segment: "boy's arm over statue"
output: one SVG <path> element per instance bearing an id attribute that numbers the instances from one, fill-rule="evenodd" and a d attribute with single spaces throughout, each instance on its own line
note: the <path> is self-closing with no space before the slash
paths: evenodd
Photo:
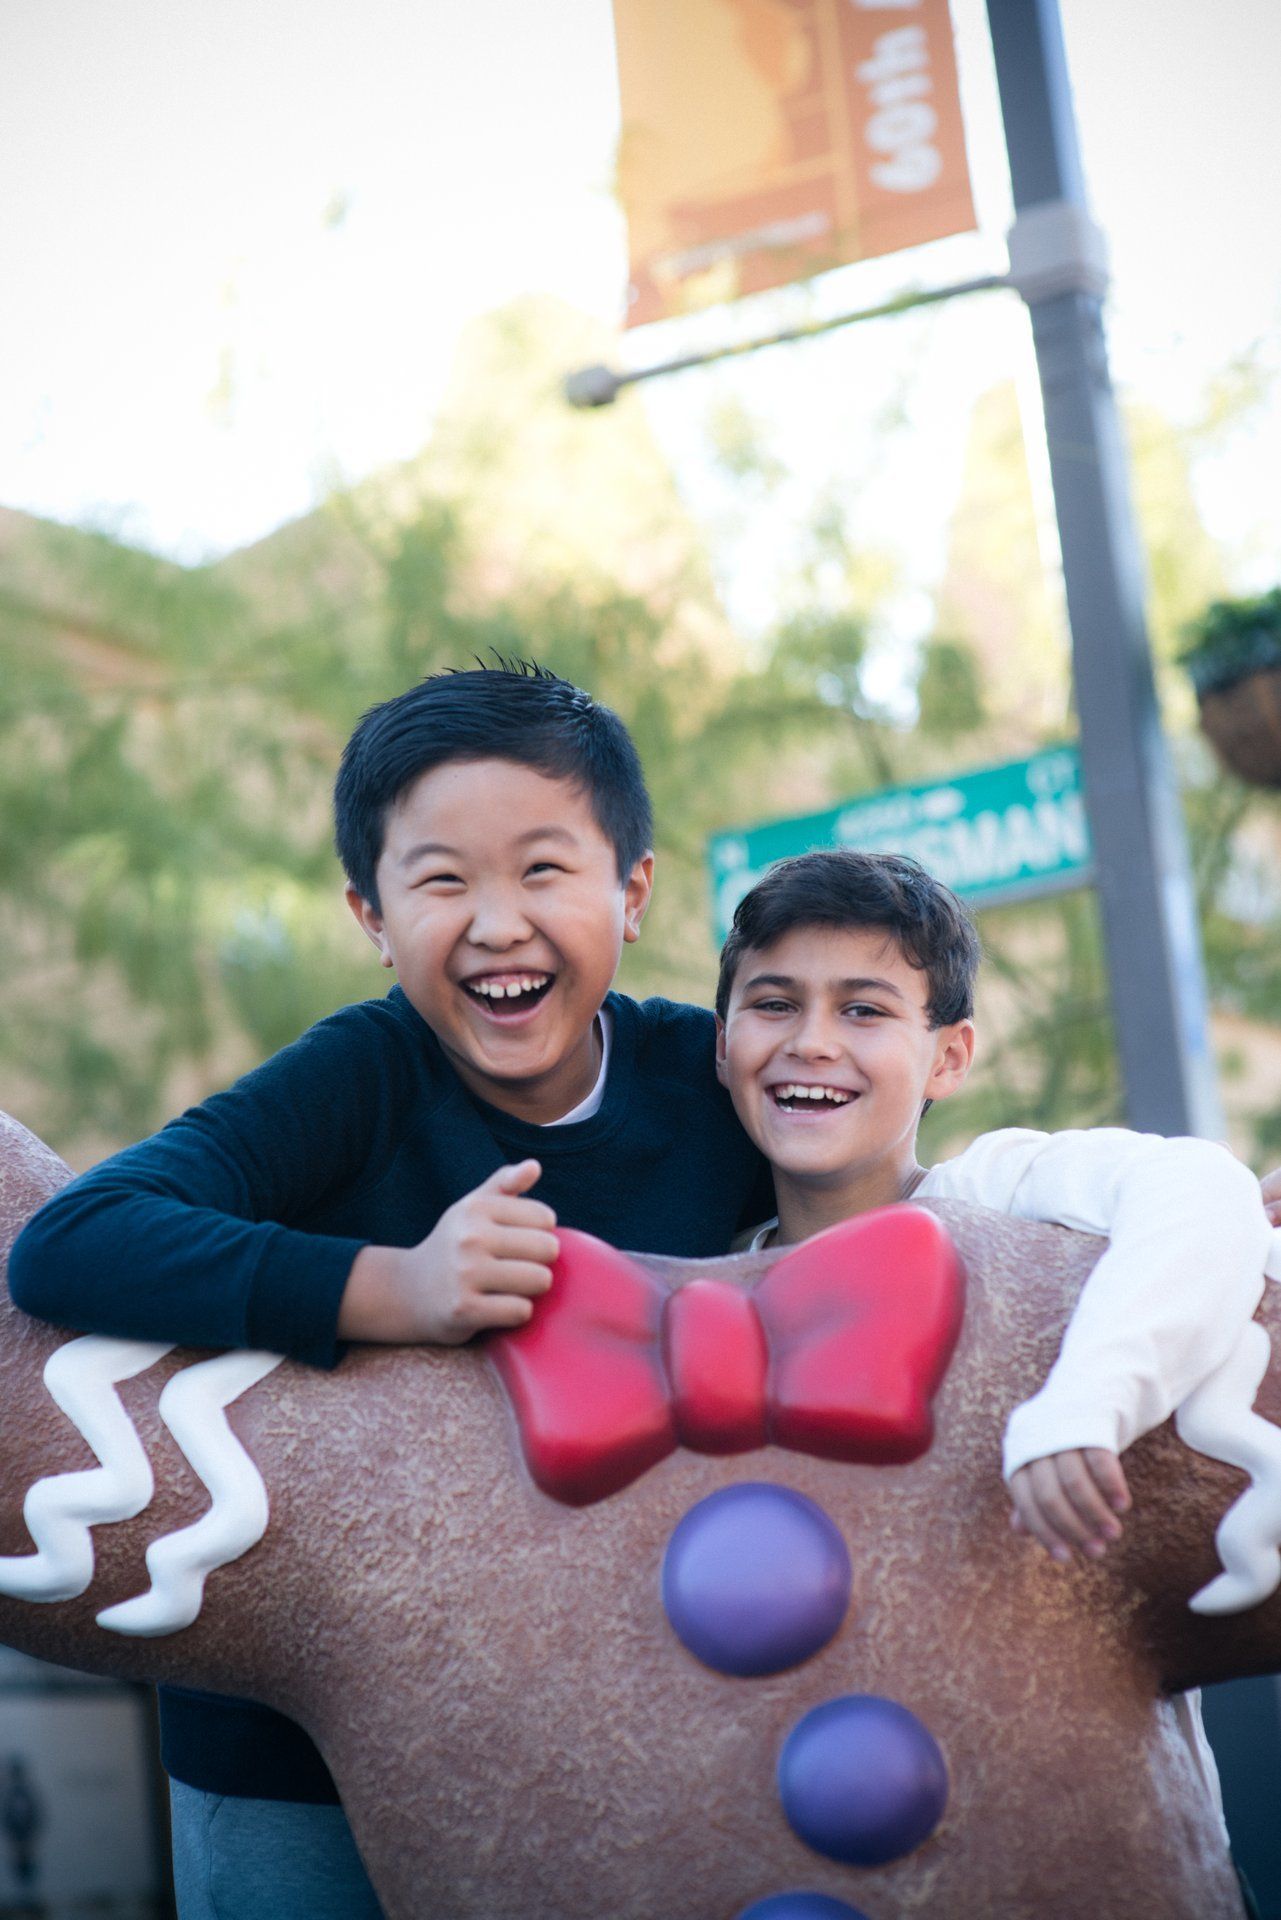
<path id="1" fill-rule="evenodd" d="M 1270 1234 L 1254 1176 L 1222 1146 L 1195 1138 L 1168 1139 L 1112 1127 L 1045 1134 L 1013 1128 L 984 1136 L 955 1160 L 936 1166 L 929 1184 L 932 1196 L 968 1199 L 1020 1217 L 1107 1235 L 1110 1243 L 1086 1285 L 1067 1329 L 1059 1358 L 1044 1386 L 1012 1414 L 1003 1450 L 1006 1476 L 1029 1460 L 1064 1445 L 1104 1447 L 1119 1453 L 1161 1421 L 1224 1359 L 1261 1298 Z"/>
<path id="2" fill-rule="evenodd" d="M 406 1105 L 422 1087 L 406 1048 L 406 1008 L 387 1000 L 346 1008 L 232 1086 L 72 1183 L 34 1217 L 15 1244 L 10 1267 L 11 1295 L 26 1311 L 60 1325 L 127 1338 L 162 1338 L 199 1346 L 257 1347 L 323 1366 L 336 1364 L 338 1307 L 356 1256 L 369 1239 L 368 1227 L 343 1233 L 341 1195 L 377 1178 L 380 1158 L 398 1140 Z"/>
<path id="3" fill-rule="evenodd" d="M 462 1344 L 479 1332 L 522 1325 L 530 1319 L 534 1300 L 549 1290 L 559 1246 L 553 1209 L 526 1196 L 541 1174 L 539 1162 L 531 1159 L 499 1170 L 444 1213 L 425 1240 L 408 1249 L 367 1246 L 357 1257 L 338 1317 L 342 1338 L 389 1344 Z"/>
<path id="4" fill-rule="evenodd" d="M 488 1325 L 512 1324 L 550 1280 L 552 1208 L 523 1196 L 540 1174 L 536 1161 L 525 1160 L 523 1180 L 458 1112 L 448 1129 L 456 1151 L 423 1188 L 424 1215 L 404 1220 L 403 1245 L 371 1243 L 369 1227 L 381 1208 L 389 1240 L 398 1235 L 393 1184 L 381 1176 L 410 1127 L 421 1135 L 435 1111 L 449 1112 L 450 1091 L 411 1007 L 395 992 L 386 1000 L 343 1009 L 237 1084 L 62 1190 L 35 1218 L 14 1248 L 10 1285 L 17 1305 L 56 1324 L 128 1338 L 163 1338 L 193 1345 L 260 1348 L 324 1367 L 336 1364 L 342 1339 L 460 1341 Z"/>
<path id="5" fill-rule="evenodd" d="M 1225 1147 L 1196 1138 L 1167 1139 L 1110 1127 L 1045 1134 L 1013 1128 L 984 1136 L 962 1155 L 931 1170 L 930 1193 L 984 1204 L 1017 1217 L 1108 1235 L 1109 1247 L 1087 1280 L 1045 1386 L 1011 1414 L 1004 1445 L 1004 1469 L 1027 1529 L 1062 1559 L 1066 1546 L 1084 1546 L 1104 1524 L 1108 1505 L 1123 1512 L 1129 1500 L 1116 1456 L 1165 1419 L 1225 1359 L 1259 1302 L 1271 1236 L 1254 1177 Z"/>

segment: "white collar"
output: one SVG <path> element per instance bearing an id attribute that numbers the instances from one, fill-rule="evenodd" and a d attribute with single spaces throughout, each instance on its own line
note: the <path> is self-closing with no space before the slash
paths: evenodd
<path id="1" fill-rule="evenodd" d="M 762 1251 L 771 1245 L 779 1224 L 777 1215 L 761 1225 L 752 1235 L 743 1251 Z"/>
<path id="2" fill-rule="evenodd" d="M 594 1086 L 586 1098 L 564 1115 L 544 1124 L 550 1127 L 562 1126 L 583 1121 L 593 1116 L 599 1109 L 603 1101 L 608 1068 L 611 1040 L 612 1016 L 603 1006 L 597 1017 L 599 1022 L 601 1038 L 601 1063 Z"/>

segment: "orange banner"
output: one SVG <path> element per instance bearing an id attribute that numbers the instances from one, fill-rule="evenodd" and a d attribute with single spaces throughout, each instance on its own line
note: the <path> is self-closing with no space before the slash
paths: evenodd
<path id="1" fill-rule="evenodd" d="M 630 239 L 631 288 L 628 324 L 638 324 L 790 282 L 847 262 L 888 253 L 974 227 L 947 0 L 614 0 L 623 119 L 619 174 Z"/>

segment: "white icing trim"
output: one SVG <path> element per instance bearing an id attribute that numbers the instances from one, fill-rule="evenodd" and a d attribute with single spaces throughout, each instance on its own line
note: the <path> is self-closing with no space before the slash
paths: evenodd
<path id="1" fill-rule="evenodd" d="M 1175 1415 L 1176 1429 L 1188 1447 L 1248 1472 L 1252 1483 L 1231 1507 L 1216 1530 L 1216 1548 L 1225 1571 L 1194 1595 L 1188 1604 L 1196 1614 L 1215 1615 L 1241 1611 L 1267 1600 L 1281 1581 L 1281 1431 L 1251 1409 L 1270 1360 L 1271 1344 L 1265 1329 L 1253 1321 L 1246 1326 L 1228 1359 L 1186 1399 Z"/>
<path id="2" fill-rule="evenodd" d="M 88 1335 L 58 1347 L 44 1366 L 45 1388 L 99 1457 L 100 1467 L 43 1477 L 27 1491 L 23 1516 L 38 1550 L 32 1554 L 0 1558 L 0 1593 L 36 1602 L 55 1602 L 83 1594 L 93 1578 L 94 1557 L 90 1526 L 133 1518 L 151 1501 L 154 1481 L 146 1454 L 113 1386 L 145 1370 L 171 1350 L 170 1346 Z"/>
<path id="3" fill-rule="evenodd" d="M 153 1541 L 145 1557 L 152 1584 L 146 1593 L 104 1609 L 97 1616 L 98 1624 L 111 1632 L 150 1638 L 175 1632 L 193 1623 L 199 1614 L 208 1573 L 243 1554 L 263 1536 L 270 1516 L 267 1493 L 259 1471 L 233 1433 L 222 1409 L 281 1364 L 282 1356 L 255 1352 L 229 1352 L 176 1374 L 162 1392 L 158 1409 L 178 1444 L 212 1495 L 211 1506 L 196 1523 Z"/>

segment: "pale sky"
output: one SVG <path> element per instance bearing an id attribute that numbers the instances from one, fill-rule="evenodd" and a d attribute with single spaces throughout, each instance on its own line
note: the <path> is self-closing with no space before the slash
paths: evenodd
<path id="1" fill-rule="evenodd" d="M 609 0 L 217 0 L 20 0 L 0 12 L 0 183 L 0 503 L 111 526 L 176 557 L 197 558 L 245 543 L 309 508 L 333 477 L 355 478 L 423 447 L 459 331 L 470 317 L 527 290 L 549 290 L 611 324 L 620 317 L 626 273 L 622 220 L 609 192 L 618 113 Z M 1197 472 L 1202 503 L 1246 587 L 1267 585 L 1281 572 L 1270 515 L 1281 465 L 1281 227 L 1275 189 L 1281 174 L 1281 6 L 1261 0 L 1061 0 L 1094 210 L 1109 234 L 1116 273 L 1109 330 L 1118 378 L 1177 417 L 1193 417 L 1213 373 L 1263 338 L 1276 376 L 1271 405 Z M 1026 321 L 1010 296 L 737 362 L 731 373 L 686 375 L 646 390 L 653 422 L 697 502 L 716 501 L 701 472 L 705 412 L 715 394 L 732 393 L 773 425 L 786 456 L 804 473 L 836 463 L 867 489 L 879 408 L 903 385 L 913 433 L 869 490 L 874 519 L 900 536 L 915 516 L 925 552 L 936 552 L 974 395 L 1005 371 L 1028 380 Z M 981 0 L 955 0 L 972 169 L 986 236 L 832 274 L 804 299 L 824 309 L 859 305 L 904 282 L 953 278 L 996 261 L 1007 210 Z M 621 352 L 635 363 L 776 315 L 771 302 L 628 335 Z"/>

